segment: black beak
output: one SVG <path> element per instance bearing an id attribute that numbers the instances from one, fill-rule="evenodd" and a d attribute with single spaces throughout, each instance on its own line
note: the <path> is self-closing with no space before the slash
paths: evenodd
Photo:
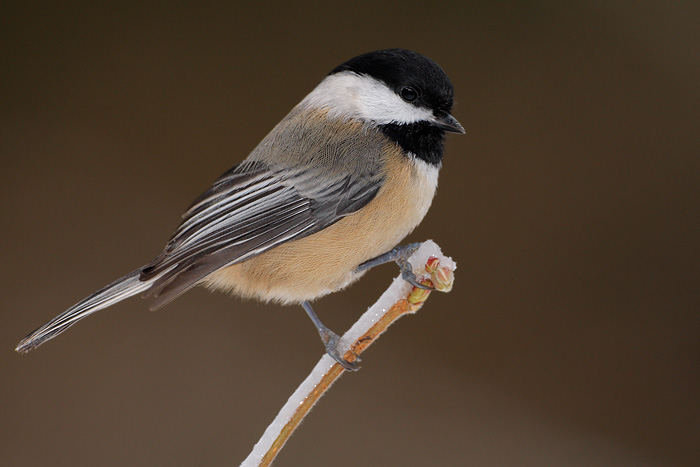
<path id="1" fill-rule="evenodd" d="M 444 113 L 444 114 L 436 116 L 434 123 L 435 126 L 445 131 L 453 133 L 465 134 L 465 130 L 462 126 L 453 116 L 448 113 Z"/>

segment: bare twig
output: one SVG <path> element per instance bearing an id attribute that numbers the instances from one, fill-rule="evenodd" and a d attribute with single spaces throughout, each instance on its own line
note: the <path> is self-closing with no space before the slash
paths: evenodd
<path id="1" fill-rule="evenodd" d="M 319 399 L 345 370 L 328 355 L 324 355 L 306 379 L 291 396 L 240 467 L 258 467 L 269 466 L 301 421 Z M 430 292 L 426 290 L 413 287 L 398 276 L 375 304 L 369 308 L 341 339 L 339 350 L 345 350 L 344 357 L 351 361 L 368 347 L 398 318 L 408 313 L 413 313 L 422 307 Z M 424 285 L 433 285 L 437 290 L 447 292 L 451 290 L 455 265 L 451 259 L 443 256 L 438 246 L 430 240 L 423 243 L 419 249 L 409 258 L 411 265 L 421 265 L 414 268 L 414 272 Z"/>

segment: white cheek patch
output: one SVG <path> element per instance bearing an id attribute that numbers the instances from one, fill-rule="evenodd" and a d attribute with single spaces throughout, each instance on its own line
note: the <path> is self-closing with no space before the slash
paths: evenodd
<path id="1" fill-rule="evenodd" d="M 348 71 L 332 74 L 326 78 L 299 104 L 315 108 L 322 108 L 327 110 L 330 117 L 353 118 L 374 123 L 378 125 L 393 123 L 402 124 L 423 121 L 433 121 L 434 117 L 430 110 L 418 107 L 406 102 L 384 83 L 366 75 L 358 75 Z"/>

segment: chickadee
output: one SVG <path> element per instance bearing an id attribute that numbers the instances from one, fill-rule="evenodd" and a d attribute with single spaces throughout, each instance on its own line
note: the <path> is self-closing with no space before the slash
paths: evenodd
<path id="1" fill-rule="evenodd" d="M 158 309 L 197 284 L 260 300 L 302 305 L 317 328 L 329 354 L 349 371 L 357 368 L 357 362 L 345 361 L 336 349 L 338 336 L 322 324 L 312 309 L 309 301 L 344 288 L 361 277 L 369 267 L 394 260 L 401 266 L 404 278 L 419 286 L 406 260 L 416 246 L 394 247 L 423 220 L 435 194 L 443 153 L 445 132 L 464 133 L 464 129 L 450 113 L 453 103 L 453 85 L 442 69 L 429 58 L 409 50 L 391 49 L 366 53 L 349 60 L 332 70 L 260 143 L 243 162 L 223 174 L 183 215 L 183 220 L 159 257 L 84 299 L 26 337 L 15 349 L 24 354 L 60 333 L 87 315 L 142 292 L 153 299 L 151 309 Z"/>

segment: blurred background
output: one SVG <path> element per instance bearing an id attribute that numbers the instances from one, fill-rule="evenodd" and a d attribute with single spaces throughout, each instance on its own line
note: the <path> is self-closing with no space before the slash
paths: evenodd
<path id="1" fill-rule="evenodd" d="M 75 302 L 155 256 L 178 223 L 180 214 L 217 176 L 242 159 L 272 127 L 336 65 L 360 53 L 393 46 L 414 49 L 435 59 L 453 80 L 458 98 L 454 113 L 467 130 L 467 136 L 450 136 L 438 193 L 428 217 L 408 240 L 433 239 L 460 264 L 453 293 L 433 296 L 419 314 L 400 321 L 365 355 L 361 372 L 344 376 L 321 402 L 279 456 L 275 466 L 426 465 L 696 465 L 700 459 L 700 292 L 698 287 L 700 223 L 700 3 L 694 2 L 610 1 L 559 2 L 296 2 L 275 4 L 219 2 L 54 3 L 3 2 L 0 11 L 1 282 L 0 369 L 0 464 L 10 466 L 238 465 L 324 350 L 302 309 L 244 302 L 197 288 L 155 314 L 137 297 L 91 317 L 26 357 L 12 352 L 19 339 Z M 341 333 L 378 297 L 398 271 L 391 264 L 374 270 L 350 289 L 318 301 L 315 308 L 330 327 Z"/>

